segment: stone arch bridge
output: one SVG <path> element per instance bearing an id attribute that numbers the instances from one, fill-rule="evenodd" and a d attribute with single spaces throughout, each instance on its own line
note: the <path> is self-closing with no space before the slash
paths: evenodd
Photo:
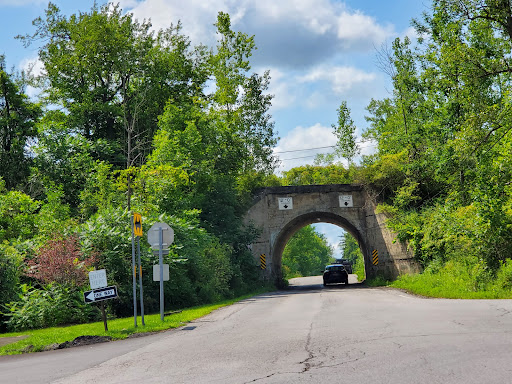
<path id="1" fill-rule="evenodd" d="M 378 276 L 391 279 L 401 274 L 416 272 L 421 269 L 404 245 L 394 241 L 394 236 L 385 225 L 386 215 L 376 212 L 376 203 L 360 185 L 337 184 L 335 185 L 322 185 L 275 187 L 263 188 L 256 193 L 253 204 L 245 216 L 245 223 L 255 225 L 260 231 L 260 237 L 251 246 L 251 251 L 260 264 L 265 278 L 272 280 L 281 277 L 281 260 L 283 251 L 288 241 L 297 230 L 306 225 L 323 222 L 337 225 L 353 235 L 358 242 L 364 258 L 367 279 Z"/>

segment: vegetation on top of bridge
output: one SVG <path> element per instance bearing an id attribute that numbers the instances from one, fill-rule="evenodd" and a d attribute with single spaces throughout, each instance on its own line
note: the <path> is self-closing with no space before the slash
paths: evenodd
<path id="1" fill-rule="evenodd" d="M 105 5 L 66 18 L 53 3 L 34 23 L 36 31 L 20 38 L 27 44 L 35 44 L 46 71 L 38 80 L 24 74 L 9 73 L 0 57 L 0 301 L 2 318 L 12 330 L 86 321 L 97 318 L 98 312 L 82 303 L 83 276 L 90 266 L 107 269 L 109 283 L 118 285 L 121 299 L 108 303 L 113 316 L 127 315 L 131 312 L 130 217 L 132 210 L 142 213 L 144 230 L 157 221 L 166 220 L 177 232 L 169 258 L 188 258 L 185 264 L 171 263 L 173 283 L 166 285 L 166 305 L 168 309 L 218 300 L 247 292 L 259 284 L 258 268 L 247 247 L 258 233 L 242 225 L 242 218 L 256 188 L 266 186 L 357 183 L 371 189 L 400 241 L 407 242 L 425 268 L 425 275 L 444 276 L 469 292 L 512 289 L 512 169 L 511 70 L 512 31 L 508 22 L 512 16 L 509 1 L 435 0 L 424 19 L 413 22 L 419 37 L 417 45 L 408 38 L 396 39 L 391 48 L 380 51 L 380 63 L 393 82 L 393 93 L 384 100 L 372 100 L 368 107 L 368 128 L 357 130 L 346 102 L 341 103 L 333 130 L 339 140 L 333 155 L 318 157 L 317 165 L 294 168 L 280 177 L 272 173 L 276 163 L 272 150 L 277 140 L 269 111 L 272 97 L 268 95 L 269 73 L 252 73 L 249 59 L 255 46 L 253 37 L 232 30 L 229 16 L 221 12 L 217 19 L 218 41 L 216 47 L 192 47 L 178 24 L 153 34 L 147 21 L 139 22 L 116 6 Z M 146 309 L 151 312 L 158 304 L 156 287 L 145 274 Z M 356 137 L 356 131 L 376 146 L 376 153 L 360 157 Z M 24 93 L 27 85 L 36 85 L 45 90 L 37 101 L 29 99 Z M 143 241 L 143 268 L 148 271 L 155 258 Z M 334 162 L 339 157 L 348 159 L 348 168 Z"/>

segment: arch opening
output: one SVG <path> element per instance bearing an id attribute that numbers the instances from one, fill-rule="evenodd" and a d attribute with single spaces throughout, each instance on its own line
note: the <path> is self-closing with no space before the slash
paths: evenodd
<path id="1" fill-rule="evenodd" d="M 273 245 L 273 252 L 272 269 L 275 275 L 279 280 L 282 276 L 282 261 L 283 253 L 287 243 L 298 230 L 305 226 L 312 224 L 325 223 L 332 224 L 339 227 L 354 237 L 363 255 L 365 268 L 366 270 L 367 264 L 366 256 L 367 254 L 367 246 L 362 236 L 355 226 L 348 220 L 341 216 L 331 212 L 311 212 L 296 217 L 286 224 L 281 230 L 277 236 Z"/>

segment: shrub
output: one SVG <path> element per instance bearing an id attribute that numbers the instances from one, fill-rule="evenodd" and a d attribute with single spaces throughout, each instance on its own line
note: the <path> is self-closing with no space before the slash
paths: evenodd
<path id="1" fill-rule="evenodd" d="M 496 285 L 500 288 L 506 290 L 512 290 L 512 259 L 508 258 L 502 263 L 500 268 L 497 273 L 496 281 Z"/>
<path id="2" fill-rule="evenodd" d="M 36 252 L 35 258 L 27 261 L 28 270 L 26 274 L 46 284 L 53 282 L 70 287 L 79 287 L 85 284 L 88 278 L 88 270 L 94 262 L 94 255 L 84 258 L 79 246 L 77 235 L 73 235 L 66 238 L 57 238 L 49 240 Z"/>
<path id="3" fill-rule="evenodd" d="M 23 261 L 23 253 L 16 247 L 5 242 L 0 245 L 0 307 L 5 304 L 17 299 L 17 294 L 19 290 L 20 282 L 20 276 L 22 275 L 24 266 Z M 6 319 L 4 315 L 0 314 L 0 332 L 5 331 L 5 325 L 3 324 Z"/>
<path id="4" fill-rule="evenodd" d="M 23 266 L 23 255 L 17 248 L 5 242 L 0 245 L 0 305 L 15 299 L 17 290 L 20 282 L 20 275 L 22 274 Z"/>
<path id="5" fill-rule="evenodd" d="M 97 308 L 88 305 L 84 303 L 82 295 L 79 290 L 74 289 L 57 284 L 49 284 L 40 289 L 24 284 L 21 287 L 21 292 L 19 296 L 19 301 L 12 302 L 6 305 L 7 312 L 3 313 L 9 318 L 6 322 L 7 326 L 10 331 L 19 331 L 27 329 L 43 328 L 66 324 L 81 323 L 99 319 L 99 312 Z"/>
<path id="6" fill-rule="evenodd" d="M 30 196 L 18 191 L 5 191 L 3 182 L 0 178 L 0 241 L 18 239 L 25 240 L 31 238 L 36 233 L 36 215 L 35 213 L 40 206 L 40 202 L 33 200 Z"/>

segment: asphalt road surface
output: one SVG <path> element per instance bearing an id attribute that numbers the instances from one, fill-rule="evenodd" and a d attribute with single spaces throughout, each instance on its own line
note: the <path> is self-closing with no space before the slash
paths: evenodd
<path id="1" fill-rule="evenodd" d="M 219 310 L 182 328 L 141 338 L 48 352 L 16 356 L 0 357 L 0 383 L 10 383 L 190 383 L 370 383 L 374 384 L 457 383 L 512 383 L 512 300 L 452 300 L 419 298 L 390 288 L 369 288 L 356 283 L 352 276 L 350 286 L 321 287 L 321 277 L 294 279 L 290 290 L 261 295 Z"/>

